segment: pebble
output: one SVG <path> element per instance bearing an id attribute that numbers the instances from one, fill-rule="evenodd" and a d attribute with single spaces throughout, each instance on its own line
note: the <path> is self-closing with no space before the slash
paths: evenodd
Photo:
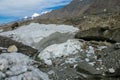
<path id="1" fill-rule="evenodd" d="M 87 58 L 84 60 L 87 62 L 91 61 Z"/>
<path id="2" fill-rule="evenodd" d="M 89 62 L 91 63 L 87 63 L 90 64 L 92 66 L 96 65 L 95 64 L 95 62 Z"/>
<path id="3" fill-rule="evenodd" d="M 115 46 L 116 49 L 120 49 L 120 43 L 116 43 Z"/>
<path id="4" fill-rule="evenodd" d="M 100 70 L 100 68 L 96 68 L 96 70 Z"/>
<path id="5" fill-rule="evenodd" d="M 75 64 L 74 67 L 75 68 L 79 65 L 77 64 Z"/>
<path id="6" fill-rule="evenodd" d="M 114 73 L 116 71 L 112 68 L 110 68 L 109 71 L 110 73 Z"/>

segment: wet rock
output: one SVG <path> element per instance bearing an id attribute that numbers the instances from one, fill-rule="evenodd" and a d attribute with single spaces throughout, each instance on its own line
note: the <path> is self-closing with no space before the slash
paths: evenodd
<path id="1" fill-rule="evenodd" d="M 13 52 L 17 52 L 18 50 L 18 48 L 14 45 L 12 45 L 8 47 L 7 51 L 11 53 Z"/>
<path id="2" fill-rule="evenodd" d="M 100 28 L 96 27 L 98 28 L 92 28 L 88 30 L 83 31 L 79 31 L 75 36 L 77 38 L 86 40 L 91 41 L 89 40 L 102 41 L 107 41 L 112 43 L 119 42 L 120 42 L 120 28 L 119 27 L 115 29 L 102 28 L 98 27 Z"/>

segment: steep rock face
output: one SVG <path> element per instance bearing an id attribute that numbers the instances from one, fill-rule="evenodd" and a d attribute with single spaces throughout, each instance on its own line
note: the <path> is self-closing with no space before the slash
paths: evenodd
<path id="1" fill-rule="evenodd" d="M 39 18 L 45 18 L 56 19 L 56 18 L 58 19 L 72 17 L 78 16 L 86 14 L 88 15 L 89 14 L 94 14 L 110 12 L 119 12 L 120 10 L 120 0 L 105 0 L 107 1 L 103 0 L 73 0 L 70 4 L 61 9 L 53 11 L 49 13 L 43 15 Z"/>

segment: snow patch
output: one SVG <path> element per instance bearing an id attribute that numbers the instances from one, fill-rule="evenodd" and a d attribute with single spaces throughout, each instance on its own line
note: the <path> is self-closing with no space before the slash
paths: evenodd
<path id="1" fill-rule="evenodd" d="M 24 19 L 28 19 L 28 16 L 25 16 Z"/>
<path id="2" fill-rule="evenodd" d="M 36 17 L 40 16 L 40 14 L 36 13 L 35 12 L 32 16 L 32 20 L 33 19 Z"/>
<path id="3" fill-rule="evenodd" d="M 39 15 L 41 15 L 51 12 L 51 10 L 49 11 L 45 11 L 41 12 L 41 14 Z"/>

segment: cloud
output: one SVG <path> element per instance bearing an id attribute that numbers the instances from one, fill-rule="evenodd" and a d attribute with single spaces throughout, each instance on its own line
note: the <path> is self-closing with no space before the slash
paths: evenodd
<path id="1" fill-rule="evenodd" d="M 60 6 L 68 4 L 71 0 L 0 0 L 0 16 L 13 16 L 22 17 L 27 15 L 28 16 L 29 16 L 36 12 L 40 13 L 41 12 L 52 8 L 50 7 L 54 7 L 53 8 L 57 6 Z"/>

